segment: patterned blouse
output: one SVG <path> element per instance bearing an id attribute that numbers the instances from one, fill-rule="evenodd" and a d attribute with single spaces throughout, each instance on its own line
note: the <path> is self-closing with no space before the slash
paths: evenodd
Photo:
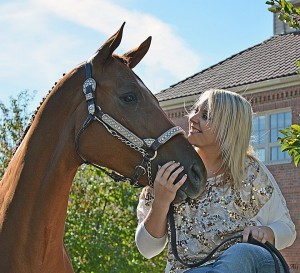
<path id="1" fill-rule="evenodd" d="M 237 190 L 228 179 L 224 184 L 224 179 L 220 176 L 208 179 L 206 189 L 198 199 L 188 199 L 179 204 L 174 205 L 174 216 L 177 235 L 177 239 L 176 243 L 179 256 L 185 261 L 191 263 L 201 260 L 225 239 L 235 235 L 241 234 L 246 226 L 257 225 L 253 219 L 258 213 L 261 208 L 267 203 L 273 192 L 274 188 L 267 176 L 258 163 L 252 159 L 246 160 L 246 177 L 242 184 L 241 189 Z M 140 222 L 145 218 L 151 206 L 153 199 L 153 188 L 145 187 L 141 195 L 138 210 L 138 217 Z M 173 255 L 169 243 L 168 248 L 167 267 L 165 272 L 180 273 L 189 269 L 179 263 Z M 210 262 L 212 262 L 230 246 L 237 242 L 231 242 L 221 248 L 216 253 Z M 167 235 L 170 239 L 170 228 Z"/>

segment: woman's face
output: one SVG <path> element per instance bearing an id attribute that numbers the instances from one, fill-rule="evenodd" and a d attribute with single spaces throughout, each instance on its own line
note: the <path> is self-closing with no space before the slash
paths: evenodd
<path id="1" fill-rule="evenodd" d="M 187 138 L 189 142 L 193 145 L 197 147 L 202 148 L 210 146 L 214 146 L 217 144 L 216 137 L 216 136 L 211 127 L 211 122 L 208 118 L 207 104 L 207 100 L 206 102 L 200 103 L 196 109 L 189 115 L 189 133 Z"/>

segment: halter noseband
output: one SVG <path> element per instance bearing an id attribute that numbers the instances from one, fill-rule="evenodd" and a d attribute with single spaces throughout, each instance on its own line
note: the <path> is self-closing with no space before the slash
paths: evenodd
<path id="1" fill-rule="evenodd" d="M 83 85 L 83 92 L 85 96 L 89 113 L 86 119 L 76 137 L 75 144 L 77 153 L 84 162 L 84 163 L 92 165 L 100 169 L 116 181 L 129 181 L 131 185 L 137 187 L 141 186 L 138 181 L 141 176 L 147 173 L 148 183 L 151 187 L 153 184 L 151 162 L 157 155 L 157 150 L 170 139 L 179 134 L 185 134 L 184 130 L 178 126 L 172 127 L 156 139 L 149 138 L 145 139 L 140 138 L 109 115 L 103 112 L 100 107 L 96 103 L 96 82 L 92 77 L 92 66 L 89 60 L 85 63 L 86 79 Z M 94 163 L 87 161 L 79 151 L 79 139 L 84 130 L 90 125 L 92 121 L 98 121 L 104 126 L 109 133 L 131 148 L 141 153 L 143 156 L 141 163 L 135 167 L 135 171 L 130 179 L 113 171 L 109 172 L 105 169 Z"/>

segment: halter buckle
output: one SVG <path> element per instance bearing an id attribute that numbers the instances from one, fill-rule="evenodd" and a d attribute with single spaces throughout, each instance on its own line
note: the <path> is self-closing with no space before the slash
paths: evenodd
<path id="1" fill-rule="evenodd" d="M 146 174 L 146 170 L 142 165 L 138 165 L 134 168 L 137 169 L 141 169 L 142 170 L 141 174 L 139 171 L 136 171 L 140 173 L 140 176 Z"/>
<path id="2" fill-rule="evenodd" d="M 157 154 L 157 150 L 155 150 L 154 155 L 148 159 L 151 161 L 156 158 Z"/>
<path id="3" fill-rule="evenodd" d="M 88 78 L 88 80 L 87 78 L 83 84 L 83 91 L 86 96 L 90 96 L 86 94 L 90 92 L 87 92 L 87 89 L 90 85 L 92 88 L 92 92 L 95 92 L 96 88 L 96 81 L 92 78 Z"/>

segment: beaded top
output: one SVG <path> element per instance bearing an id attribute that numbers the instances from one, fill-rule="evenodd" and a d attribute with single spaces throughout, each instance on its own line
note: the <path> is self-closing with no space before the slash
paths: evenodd
<path id="1" fill-rule="evenodd" d="M 246 160 L 246 178 L 243 182 L 240 190 L 236 189 L 230 179 L 224 180 L 221 175 L 207 180 L 206 188 L 202 195 L 197 199 L 188 199 L 179 204 L 174 205 L 174 212 L 175 226 L 177 234 L 177 239 L 176 243 L 179 256 L 184 260 L 190 263 L 196 262 L 206 257 L 208 253 L 225 239 L 241 233 L 246 226 L 254 226 L 255 222 L 252 219 L 270 198 L 274 189 L 269 180 L 267 175 L 253 159 Z M 169 243 L 168 252 L 168 268 L 167 272 L 178 273 L 184 272 L 188 269 L 179 263 L 173 255 Z M 153 189 L 149 187 L 145 188 L 141 198 L 145 198 L 144 209 L 148 210 L 153 200 Z M 229 247 L 236 242 L 232 242 L 219 249 L 216 253 L 211 261 L 212 262 Z"/>

